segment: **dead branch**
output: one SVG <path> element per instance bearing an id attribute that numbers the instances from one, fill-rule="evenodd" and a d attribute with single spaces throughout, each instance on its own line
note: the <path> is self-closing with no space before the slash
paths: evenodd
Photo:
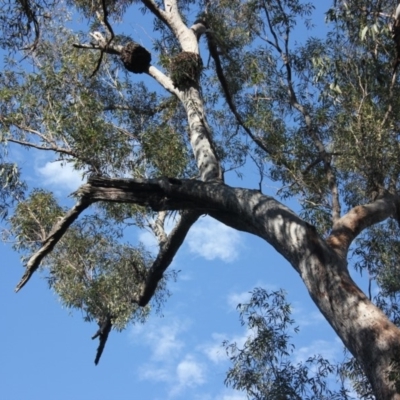
<path id="1" fill-rule="evenodd" d="M 39 267 L 41 262 L 45 256 L 49 254 L 71 225 L 86 208 L 93 202 L 85 198 L 80 198 L 75 205 L 75 206 L 70 209 L 66 215 L 55 224 L 47 237 L 43 242 L 42 247 L 35 253 L 30 258 L 26 265 L 26 271 L 20 281 L 15 288 L 15 292 L 18 292 L 29 280 L 33 274 Z"/>

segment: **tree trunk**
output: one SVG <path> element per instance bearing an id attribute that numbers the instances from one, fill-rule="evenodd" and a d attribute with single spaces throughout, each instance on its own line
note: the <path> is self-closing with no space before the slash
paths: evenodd
<path id="1" fill-rule="evenodd" d="M 321 243 L 317 245 L 309 244 L 299 265 L 300 274 L 307 288 L 312 299 L 348 349 L 361 365 L 373 388 L 376 399 L 400 399 L 400 391 L 394 382 L 399 381 L 400 330 L 370 301 L 354 282 L 349 275 L 345 261 L 340 259 Z"/>

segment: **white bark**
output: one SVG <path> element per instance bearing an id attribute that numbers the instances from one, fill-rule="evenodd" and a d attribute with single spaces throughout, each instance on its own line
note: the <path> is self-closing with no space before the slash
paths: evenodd
<path id="1" fill-rule="evenodd" d="M 179 99 L 181 96 L 181 92 L 176 88 L 175 88 L 171 79 L 160 71 L 160 70 L 153 66 L 150 66 L 149 69 L 148 74 L 152 77 L 163 87 L 172 94 L 176 95 Z"/>
<path id="2" fill-rule="evenodd" d="M 178 88 L 174 87 L 173 83 L 170 78 L 165 75 L 155 67 L 150 66 L 148 73 L 167 90 L 178 97 L 185 108 L 187 114 L 189 126 L 189 137 L 192 148 L 200 174 L 202 180 L 206 181 L 211 180 L 218 180 L 222 179 L 222 173 L 218 158 L 213 147 L 212 133 L 206 120 L 203 101 L 198 88 L 192 87 L 182 92 Z"/>
<path id="3" fill-rule="evenodd" d="M 197 38 L 194 32 L 185 25 L 180 15 L 176 0 L 164 0 L 165 10 L 167 14 L 168 22 L 171 29 L 174 33 L 180 44 L 183 50 L 181 51 L 192 52 L 199 55 L 199 50 Z"/>
<path id="4" fill-rule="evenodd" d="M 174 94 L 180 99 L 187 113 L 189 125 L 189 138 L 202 181 L 219 180 L 223 179 L 222 172 L 214 146 L 211 131 L 206 121 L 203 101 L 198 88 L 198 83 L 194 82 L 191 88 L 180 90 L 173 85 L 172 81 L 157 69 L 151 65 L 148 73 L 162 85 L 165 89 Z M 181 18 L 176 0 L 165 0 L 164 3 L 165 10 L 160 10 L 152 0 L 143 0 L 144 4 L 172 30 L 181 45 L 182 51 L 194 53 L 199 56 L 198 36 L 195 31 L 187 27 L 184 23 Z"/>
<path id="5" fill-rule="evenodd" d="M 212 135 L 205 116 L 203 101 L 197 88 L 192 87 L 182 93 L 181 99 L 187 113 L 190 133 L 189 134 L 190 141 L 198 167 L 200 172 L 200 176 L 203 181 L 218 180 L 222 180 L 222 173 L 217 156 L 212 144 Z"/>

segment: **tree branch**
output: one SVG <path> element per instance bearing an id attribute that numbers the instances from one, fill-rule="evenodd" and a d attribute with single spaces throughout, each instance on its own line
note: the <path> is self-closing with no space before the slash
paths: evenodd
<path id="1" fill-rule="evenodd" d="M 108 34 L 107 42 L 105 46 L 107 48 L 108 48 L 115 36 L 114 33 L 113 29 L 108 19 L 108 12 L 105 0 L 102 0 L 102 2 L 103 16 L 100 15 L 100 12 L 96 11 L 97 19 L 98 17 L 99 21 L 103 26 Z M 99 58 L 95 69 L 90 77 L 91 78 L 96 75 L 96 74 L 99 70 L 103 59 L 104 50 L 101 50 L 100 56 Z"/>
<path id="2" fill-rule="evenodd" d="M 154 294 L 157 287 L 158 283 L 162 278 L 165 271 L 171 263 L 174 257 L 184 241 L 189 230 L 199 217 L 201 213 L 194 211 L 184 211 L 180 220 L 168 237 L 165 243 L 162 244 L 158 255 L 148 273 L 138 304 L 143 307 L 146 306 Z"/>
<path id="3" fill-rule="evenodd" d="M 120 55 L 123 47 L 122 45 L 116 45 L 108 42 L 103 36 L 100 32 L 94 32 L 89 34 L 95 39 L 97 43 L 85 44 L 75 43 L 74 42 L 73 47 L 82 49 L 91 50 L 99 50 L 105 53 L 117 55 Z"/>
<path id="4" fill-rule="evenodd" d="M 102 201 L 106 201 L 122 203 L 133 203 L 144 206 L 150 207 L 156 211 L 192 209 L 207 210 L 211 207 L 201 204 L 201 196 L 193 192 L 198 185 L 211 188 L 212 184 L 207 184 L 200 181 L 172 179 L 174 178 L 144 179 L 122 179 L 99 177 L 91 177 L 86 184 L 82 185 L 75 194 L 92 202 Z M 179 198 L 181 192 L 186 195 Z M 193 193 L 193 197 L 188 194 Z"/>
<path id="5" fill-rule="evenodd" d="M 99 327 L 98 331 L 92 336 L 92 340 L 96 339 L 98 336 L 99 340 L 99 345 L 97 349 L 96 356 L 94 362 L 96 366 L 100 360 L 102 354 L 106 343 L 110 332 L 112 328 L 112 317 L 108 314 L 107 317 L 103 319 L 105 320 L 100 320 L 98 323 Z"/>
<path id="6" fill-rule="evenodd" d="M 231 95 L 225 75 L 221 64 L 219 55 L 217 47 L 211 32 L 206 34 L 210 54 L 214 61 L 216 70 L 217 76 L 222 88 L 225 99 L 239 126 L 241 126 L 252 140 L 253 140 L 255 144 L 268 154 L 270 154 L 270 152 L 265 145 L 261 139 L 256 137 L 250 129 L 246 125 L 238 112 Z"/>
<path id="7" fill-rule="evenodd" d="M 15 288 L 15 292 L 17 292 L 26 284 L 33 274 L 39 267 L 40 264 L 44 257 L 52 251 L 54 247 L 62 237 L 70 226 L 87 207 L 89 207 L 92 201 L 82 197 L 77 202 L 74 207 L 70 209 L 66 215 L 55 224 L 47 237 L 43 242 L 42 247 L 37 252 L 32 255 L 26 265 L 26 271 L 20 281 Z"/>
<path id="8" fill-rule="evenodd" d="M 391 217 L 396 218 L 398 221 L 400 217 L 400 197 L 397 195 L 386 194 L 384 197 L 372 203 L 355 207 L 337 221 L 334 225 L 331 233 L 326 242 L 343 258 L 346 257 L 349 248 L 353 240 L 365 229 L 375 224 L 383 221 Z"/>
<path id="9" fill-rule="evenodd" d="M 203 22 L 201 21 L 196 21 L 191 27 L 190 29 L 193 31 L 196 36 L 197 40 L 199 40 L 202 34 L 206 33 L 207 29 L 207 28 Z"/>
<path id="10" fill-rule="evenodd" d="M 199 54 L 198 41 L 194 31 L 188 28 L 183 21 L 178 8 L 178 4 L 176 0 L 164 0 L 165 8 L 168 20 L 168 25 L 175 35 L 179 42 L 181 46 L 183 51 Z"/>
<path id="11" fill-rule="evenodd" d="M 283 16 L 284 14 L 284 22 L 286 25 L 286 29 L 284 41 L 285 48 L 284 50 L 280 47 L 278 37 L 273 27 L 269 12 L 264 3 L 263 6 L 267 20 L 269 29 L 274 38 L 274 42 L 268 41 L 279 53 L 283 61 L 286 72 L 286 79 L 288 87 L 290 105 L 296 109 L 303 117 L 308 130 L 308 134 L 314 143 L 320 157 L 323 161 L 324 165 L 325 174 L 328 181 L 328 185 L 331 192 L 332 200 L 331 209 L 332 207 L 332 219 L 333 223 L 339 220 L 341 212 L 341 208 L 337 183 L 336 176 L 333 169 L 331 161 L 331 157 L 326 150 L 324 145 L 316 129 L 313 125 L 310 112 L 298 101 L 296 93 L 293 87 L 292 69 L 290 60 L 289 47 L 289 43 L 290 27 L 285 13 L 280 2 L 277 3 Z"/>
<path id="12" fill-rule="evenodd" d="M 171 79 L 154 66 L 150 65 L 149 69 L 147 73 L 147 74 L 153 78 L 162 86 L 168 91 L 172 94 L 176 95 L 179 99 L 181 99 L 182 94 L 180 90 L 174 86 L 174 85 Z"/>
<path id="13" fill-rule="evenodd" d="M 231 187 L 221 182 L 205 182 L 188 179 L 173 179 L 163 178 L 147 180 L 133 179 L 113 179 L 101 177 L 91 177 L 87 184 L 81 186 L 77 193 L 92 202 L 101 201 L 106 201 L 126 203 L 133 203 L 149 207 L 156 211 L 165 210 L 190 210 L 209 215 L 230 227 L 257 235 L 267 241 L 297 269 L 298 263 L 311 239 L 317 237 L 315 230 L 288 208 L 273 198 L 262 194 L 257 190 L 244 189 Z"/>
<path id="14" fill-rule="evenodd" d="M 200 174 L 202 181 L 223 181 L 223 174 L 215 144 L 214 143 L 211 130 L 207 122 L 202 95 L 198 87 L 192 86 L 182 92 L 182 96 L 181 100 L 185 109 L 188 119 L 190 129 L 189 134 L 189 138 Z"/>
<path id="15" fill-rule="evenodd" d="M 153 0 L 142 0 L 142 2 L 153 14 L 170 28 L 169 21 L 166 12 L 160 9 L 157 5 Z"/>
<path id="16" fill-rule="evenodd" d="M 344 258 L 352 241 L 361 231 L 390 217 L 398 218 L 400 214 L 400 197 L 396 195 L 388 195 L 373 203 L 356 207 L 336 222 L 326 246 L 314 229 L 289 209 L 271 197 L 262 194 L 256 190 L 233 188 L 221 182 L 206 182 L 184 179 L 163 178 L 146 180 L 136 179 L 114 179 L 94 176 L 88 179 L 88 183 L 81 186 L 75 194 L 82 197 L 61 221 L 55 225 L 40 250 L 33 255 L 27 265 L 27 271 L 15 290 L 20 290 L 40 264 L 41 260 L 50 252 L 79 214 L 91 204 L 98 201 L 105 201 L 137 204 L 150 207 L 155 211 L 170 210 L 186 210 L 181 220 L 170 235 L 150 270 L 139 301 L 140 305 L 146 305 L 153 295 L 159 281 L 178 250 L 191 226 L 201 214 L 207 213 L 221 222 L 233 228 L 255 234 L 268 242 L 291 263 L 294 268 L 298 271 L 300 260 L 309 249 L 323 248 L 326 252 L 330 247 L 338 255 Z"/>
<path id="17" fill-rule="evenodd" d="M 164 246 L 163 245 L 167 240 L 167 235 L 164 228 L 165 220 L 167 213 L 166 211 L 161 211 L 160 213 L 159 211 L 155 221 L 149 223 L 150 227 L 157 239 L 160 247 Z"/>
<path id="18" fill-rule="evenodd" d="M 199 54 L 198 43 L 195 33 L 184 24 L 178 10 L 177 2 L 174 0 L 168 0 L 164 1 L 165 7 L 165 11 L 160 9 L 153 0 L 142 0 L 142 3 L 159 19 L 171 30 L 178 40 L 181 46 L 183 51 L 191 52 Z"/>

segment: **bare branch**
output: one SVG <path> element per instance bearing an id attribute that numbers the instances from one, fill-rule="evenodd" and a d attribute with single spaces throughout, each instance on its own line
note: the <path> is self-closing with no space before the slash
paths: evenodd
<path id="1" fill-rule="evenodd" d="M 160 9 L 156 3 L 152 0 L 142 0 L 142 3 L 159 19 L 163 22 L 169 27 L 170 27 L 168 18 L 166 12 Z"/>
<path id="2" fill-rule="evenodd" d="M 101 46 L 100 45 L 92 44 L 87 44 L 73 43 L 73 47 L 82 49 L 91 50 L 101 50 Z"/>
<path id="3" fill-rule="evenodd" d="M 106 343 L 110 332 L 112 328 L 112 317 L 108 314 L 107 317 L 103 319 L 105 320 L 100 320 L 98 323 L 99 327 L 98 331 L 92 336 L 92 340 L 96 339 L 98 336 L 99 340 L 99 345 L 97 349 L 96 356 L 94 362 L 96 366 L 100 360 L 102 354 Z"/>
<path id="4" fill-rule="evenodd" d="M 103 16 L 101 17 L 99 12 L 95 12 L 100 22 L 105 28 L 105 29 L 108 33 L 108 40 L 105 46 L 107 50 L 115 36 L 114 33 L 113 29 L 108 19 L 108 12 L 105 0 L 102 0 L 102 2 Z M 91 78 L 96 75 L 96 74 L 100 68 L 103 58 L 104 50 L 101 50 L 100 56 L 97 63 L 95 70 L 93 72 L 90 77 Z"/>
<path id="5" fill-rule="evenodd" d="M 186 211 L 183 212 L 180 220 L 168 237 L 165 243 L 162 244 L 158 255 L 148 273 L 138 304 L 143 307 L 146 306 L 154 294 L 156 290 L 158 283 L 162 278 L 165 271 L 168 268 L 177 252 L 185 239 L 188 232 L 192 225 L 194 224 L 201 214 L 195 211 Z"/>
<path id="6" fill-rule="evenodd" d="M 69 150 L 66 150 L 56 146 L 49 147 L 45 146 L 38 145 L 30 142 L 18 140 L 16 139 L 8 138 L 7 141 L 13 143 L 28 147 L 34 148 L 36 149 L 48 151 L 52 151 L 67 155 L 76 157 L 75 153 Z"/>
<path id="7" fill-rule="evenodd" d="M 91 204 L 98 201 L 133 203 L 150 207 L 156 211 L 186 209 L 180 221 L 161 248 L 158 256 L 150 270 L 137 303 L 142 306 L 148 303 L 154 293 L 158 283 L 178 250 L 191 226 L 201 214 L 206 213 L 233 228 L 255 234 L 268 242 L 291 263 L 294 268 L 299 271 L 299 263 L 303 256 L 306 248 L 328 248 L 316 231 L 289 209 L 271 197 L 262 194 L 256 190 L 233 188 L 219 182 L 210 183 L 185 179 L 160 178 L 147 180 L 135 179 L 113 179 L 95 176 L 90 178 L 88 183 L 80 187 L 76 194 L 82 198 L 53 229 L 40 250 L 32 256 L 28 263 L 26 273 L 17 287 L 17 291 L 26 283 L 45 255 L 49 253 L 78 215 Z M 387 218 L 400 215 L 400 197 L 393 195 L 388 196 L 371 204 L 354 208 L 337 222 L 327 242 L 328 246 L 340 256 L 345 256 L 351 241 L 364 229 Z M 288 247 L 288 241 L 292 241 L 292 245 Z"/>
<path id="8" fill-rule="evenodd" d="M 383 221 L 390 217 L 393 217 L 399 220 L 400 214 L 400 197 L 397 195 L 386 194 L 384 197 L 372 203 L 355 207 L 337 221 L 334 225 L 331 233 L 327 241 L 331 248 L 332 248 L 344 258 L 346 257 L 349 248 L 353 240 L 365 229 L 375 224 Z"/>
<path id="9" fill-rule="evenodd" d="M 109 34 L 108 43 L 107 45 L 110 45 L 115 36 L 113 29 L 110 23 L 109 24 L 108 15 L 109 15 L 105 0 L 102 0 L 103 16 L 103 21 Z"/>
<path id="10" fill-rule="evenodd" d="M 184 210 L 196 212 L 200 214 L 207 214 L 232 228 L 254 234 L 265 240 L 270 244 L 291 263 L 296 272 L 300 270 L 300 262 L 312 247 L 313 251 L 332 252 L 331 257 L 337 257 L 334 253 L 318 235 L 315 229 L 308 224 L 287 207 L 271 197 L 264 195 L 257 190 L 234 188 L 219 182 L 203 182 L 198 180 L 162 178 L 146 180 L 138 179 L 113 179 L 101 177 L 92 177 L 87 184 L 81 186 L 77 193 L 92 202 L 103 201 L 126 203 L 133 203 L 149 207 L 156 211 L 165 210 Z M 156 268 L 154 274 L 159 277 L 150 280 L 157 283 L 162 275 L 158 272 L 164 270 Z M 144 287 L 143 294 L 147 291 Z"/>
<path id="11" fill-rule="evenodd" d="M 145 179 L 113 179 L 102 177 L 91 177 L 86 184 L 82 185 L 75 194 L 83 198 L 90 199 L 91 202 L 104 201 L 108 201 L 122 203 L 133 203 L 150 207 L 156 211 L 190 209 L 209 210 L 209 205 L 201 206 L 201 201 L 195 193 L 193 199 L 187 196 L 169 198 L 168 194 L 172 191 L 176 194 L 175 190 L 184 187 L 184 191 L 193 185 L 201 184 L 201 181 L 171 179 L 173 178 Z"/>
<path id="12" fill-rule="evenodd" d="M 226 101 L 231 111 L 235 117 L 237 122 L 245 131 L 248 135 L 254 142 L 258 146 L 268 154 L 271 154 L 261 139 L 255 136 L 252 132 L 246 125 L 238 112 L 231 95 L 226 78 L 225 77 L 221 63 L 217 47 L 211 32 L 207 33 L 207 34 L 207 41 L 211 57 L 213 58 L 215 64 L 217 76 L 220 82 L 224 95 Z"/>
<path id="13" fill-rule="evenodd" d="M 195 33 L 197 40 L 199 40 L 202 34 L 206 33 L 207 29 L 204 23 L 200 21 L 196 21 L 191 27 L 190 29 Z"/>
<path id="14" fill-rule="evenodd" d="M 167 240 L 167 236 L 164 227 L 165 220 L 167 213 L 164 211 L 160 211 L 157 216 L 156 220 L 150 223 L 150 227 L 153 232 L 155 235 L 159 243 L 160 247 L 162 247 Z"/>
<path id="15" fill-rule="evenodd" d="M 50 140 L 40 133 L 27 127 L 22 127 L 18 125 L 14 124 L 17 128 L 21 129 L 39 136 L 45 141 L 51 145 L 49 146 L 44 146 L 27 141 L 11 138 L 7 138 L 8 142 L 14 143 L 19 145 L 46 151 L 51 151 L 71 157 L 82 161 L 90 166 L 95 170 L 99 170 L 93 161 L 93 160 L 89 159 L 84 156 L 80 155 L 75 152 L 71 150 L 65 149 L 56 145 L 54 141 Z"/>
<path id="16" fill-rule="evenodd" d="M 89 50 L 99 50 L 105 53 L 109 54 L 120 55 L 122 50 L 123 46 L 110 43 L 101 33 L 96 31 L 90 34 L 97 43 L 86 44 L 74 43 L 72 47 L 79 48 Z"/>
<path id="17" fill-rule="evenodd" d="M 174 87 L 174 85 L 171 79 L 160 71 L 160 70 L 155 67 L 151 65 L 148 71 L 148 75 L 155 79 L 161 86 L 163 86 L 166 90 L 175 95 L 179 98 L 181 98 L 182 94 L 182 93 L 178 88 Z"/>
<path id="18" fill-rule="evenodd" d="M 40 264 L 44 257 L 52 251 L 54 247 L 63 236 L 67 230 L 83 211 L 92 204 L 91 200 L 82 197 L 77 202 L 74 207 L 70 209 L 66 215 L 55 224 L 47 237 L 43 242 L 42 247 L 35 253 L 31 257 L 27 263 L 25 273 L 16 287 L 14 292 L 17 292 L 26 284 L 33 274 L 39 267 Z"/>

